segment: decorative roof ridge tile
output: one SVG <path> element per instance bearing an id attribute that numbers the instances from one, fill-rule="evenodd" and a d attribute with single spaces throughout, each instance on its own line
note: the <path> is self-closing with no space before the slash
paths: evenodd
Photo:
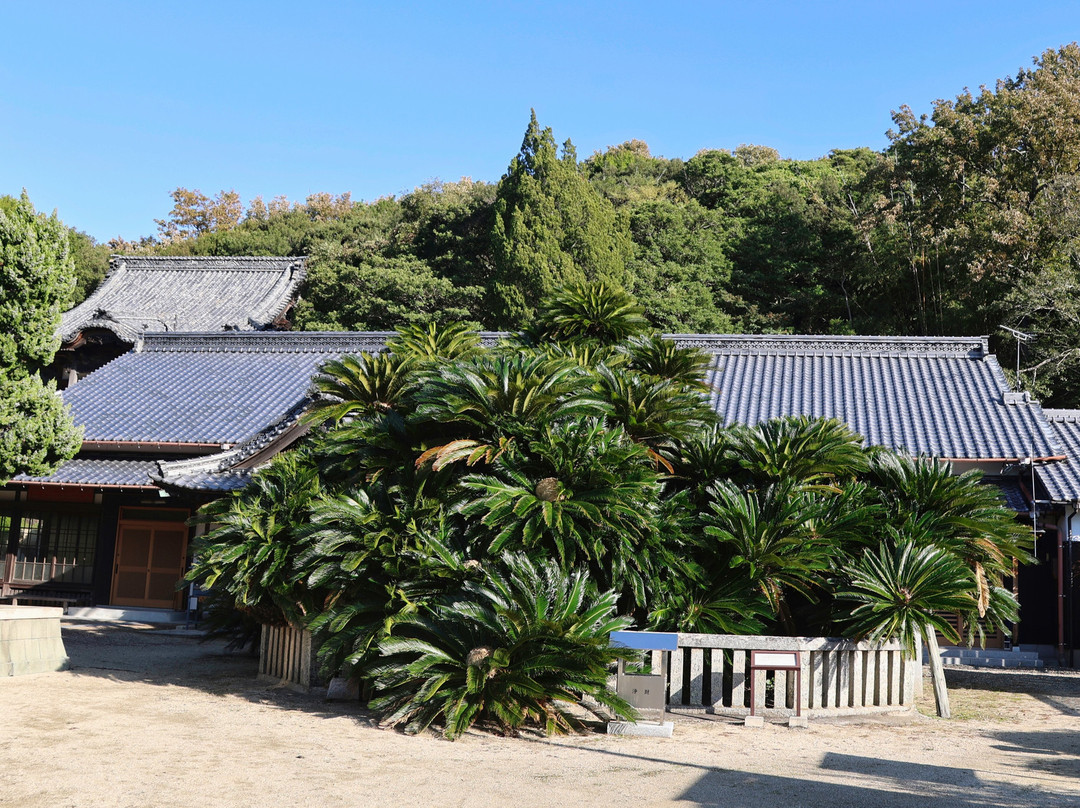
<path id="1" fill-rule="evenodd" d="M 681 347 L 695 347 L 715 353 L 783 354 L 788 355 L 843 355 L 894 356 L 898 355 L 937 356 L 984 358 L 990 355 L 986 337 L 911 337 L 800 335 L 734 335 L 698 334 L 663 334 L 664 338 L 674 341 Z"/>
<path id="2" fill-rule="evenodd" d="M 211 270 L 277 272 L 294 267 L 301 271 L 306 271 L 307 256 L 171 256 L 149 255 L 111 255 L 109 259 L 110 266 L 114 271 L 124 267 L 130 270 L 179 271 L 207 271 Z"/>
<path id="3" fill-rule="evenodd" d="M 233 331 L 209 332 L 149 331 L 144 333 L 134 350 L 140 352 L 304 352 L 326 353 L 382 350 L 387 342 L 398 335 L 396 331 Z M 510 332 L 479 331 L 481 343 L 490 345 L 508 336 Z"/>
<path id="4" fill-rule="evenodd" d="M 247 331 L 243 332 L 224 331 L 220 332 L 146 332 L 135 348 L 135 352 L 210 352 L 233 353 L 249 352 L 262 353 L 336 353 L 365 350 L 382 350 L 387 340 L 395 336 L 397 332 Z"/>
<path id="5" fill-rule="evenodd" d="M 1052 422 L 1080 422 L 1080 409 L 1058 408 L 1043 408 L 1044 415 Z"/>

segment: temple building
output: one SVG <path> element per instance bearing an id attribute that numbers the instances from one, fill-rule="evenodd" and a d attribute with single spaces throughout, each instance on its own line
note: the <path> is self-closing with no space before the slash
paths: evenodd
<path id="1" fill-rule="evenodd" d="M 202 332 L 288 330 L 290 324 L 288 318 L 306 273 L 305 257 L 183 257 L 114 255 L 110 260 L 111 270 L 96 290 L 77 306 L 62 315 L 59 331 L 62 343 L 47 375 L 64 388 L 130 350 L 143 332 Z"/>

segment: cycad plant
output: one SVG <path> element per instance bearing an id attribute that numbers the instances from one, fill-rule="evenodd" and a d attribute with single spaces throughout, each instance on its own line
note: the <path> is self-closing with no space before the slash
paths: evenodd
<path id="1" fill-rule="evenodd" d="M 785 481 L 797 481 L 801 487 L 834 487 L 865 472 L 868 467 L 867 455 L 862 445 L 862 438 L 839 420 L 794 416 L 773 419 L 753 427 L 738 427 L 730 431 L 731 453 L 742 470 L 741 476 L 758 486 Z"/>
<path id="2" fill-rule="evenodd" d="M 522 552 L 554 559 L 567 571 L 584 564 L 598 585 L 626 595 L 633 606 L 644 606 L 656 566 L 662 564 L 665 551 L 657 537 L 657 500 L 660 493 L 659 479 L 643 448 L 628 440 L 622 430 L 595 418 L 552 424 L 521 453 L 500 458 L 489 473 L 464 476 L 461 485 L 465 499 L 456 507 L 488 554 L 495 556 L 504 552 Z"/>
<path id="3" fill-rule="evenodd" d="M 613 345 L 633 336 L 643 334 L 650 330 L 644 311 L 631 296 L 624 291 L 601 282 L 572 283 L 557 290 L 542 302 L 530 335 L 538 342 L 558 342 Z"/>
<path id="4" fill-rule="evenodd" d="M 567 574 L 554 562 L 535 563 L 523 555 L 512 555 L 486 571 L 483 582 L 467 585 L 460 597 L 397 624 L 391 637 L 380 643 L 381 658 L 370 669 L 377 695 L 371 704 L 387 726 L 402 726 L 411 734 L 439 724 L 445 737 L 453 740 L 476 723 L 509 733 L 534 725 L 550 734 L 582 729 L 582 723 L 573 710 L 585 697 L 619 717 L 633 719 L 634 709 L 607 686 L 612 667 L 618 659 L 634 659 L 632 650 L 611 646 L 609 633 L 628 627 L 630 620 L 614 616 L 615 593 L 591 594 L 588 576 L 583 570 Z"/>
<path id="5" fill-rule="evenodd" d="M 687 389 L 705 392 L 709 389 L 705 377 L 712 360 L 709 354 L 694 348 L 679 347 L 673 340 L 664 339 L 658 334 L 647 336 L 637 336 L 629 338 L 626 342 L 624 348 L 628 355 L 628 364 L 631 369 L 655 380 L 666 380 Z"/>
<path id="6" fill-rule="evenodd" d="M 308 521 L 308 506 L 319 495 L 320 485 L 317 470 L 304 452 L 293 451 L 280 454 L 264 469 L 258 472 L 243 490 L 203 506 L 197 520 L 215 525 L 211 531 L 194 541 L 194 562 L 185 579 L 227 593 L 237 608 L 268 625 L 301 621 L 317 604 L 295 567 L 295 560 L 304 551 L 303 530 Z"/>
<path id="7" fill-rule="evenodd" d="M 813 528 L 823 506 L 822 502 L 790 481 L 755 489 L 744 490 L 729 482 L 717 483 L 709 489 L 712 496 L 708 512 L 701 514 L 705 537 L 702 543 L 700 558 L 703 566 L 717 577 L 735 576 L 742 579 L 761 595 L 790 635 L 796 628 L 789 604 L 790 594 L 795 593 L 809 599 L 826 584 L 827 574 L 839 550 L 830 537 Z"/>
<path id="8" fill-rule="evenodd" d="M 1001 505 L 999 493 L 995 487 L 982 484 L 979 471 L 953 475 L 951 465 L 927 458 L 914 458 L 888 453 L 878 453 L 872 461 L 870 479 L 873 490 L 888 521 L 923 545 L 931 545 L 948 552 L 969 569 L 973 598 L 971 608 L 964 614 L 968 643 L 984 640 L 984 624 L 1006 633 L 1009 622 L 1016 619 L 1016 603 L 1012 595 L 1002 588 L 1002 579 L 1012 574 L 1014 561 L 1030 561 L 1030 530 L 1016 521 L 1013 514 Z"/>
<path id="9" fill-rule="evenodd" d="M 309 420 L 331 420 L 336 424 L 350 418 L 382 415 L 400 409 L 415 380 L 415 361 L 386 352 L 374 355 L 363 351 L 358 355 L 350 355 L 326 362 L 313 382 L 314 391 L 318 394 Z"/>
<path id="10" fill-rule="evenodd" d="M 888 538 L 874 551 L 868 551 L 843 570 L 847 586 L 836 594 L 839 601 L 853 601 L 859 604 L 850 614 L 850 628 L 855 635 L 876 641 L 897 640 L 903 644 L 909 657 L 913 657 L 918 643 L 924 638 L 927 643 L 938 711 L 941 717 L 950 718 L 950 710 L 936 634 L 941 633 L 947 640 L 958 642 L 960 638 L 952 624 L 944 616 L 950 613 L 969 613 L 975 604 L 972 571 L 959 559 L 948 551 L 890 529 Z"/>
<path id="11" fill-rule="evenodd" d="M 398 327 L 396 336 L 388 341 L 386 349 L 403 360 L 428 365 L 445 363 L 478 355 L 482 351 L 479 335 L 465 323 L 453 323 L 442 325 L 430 323 L 425 325 L 415 324 Z"/>

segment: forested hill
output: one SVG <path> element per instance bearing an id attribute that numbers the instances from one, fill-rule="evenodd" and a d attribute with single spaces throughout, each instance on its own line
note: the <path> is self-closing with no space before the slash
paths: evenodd
<path id="1" fill-rule="evenodd" d="M 172 193 L 175 205 L 153 238 L 100 245 L 77 233 L 75 248 L 83 297 L 104 274 L 108 253 L 310 255 L 310 274 L 295 326 L 307 329 L 388 329 L 410 321 L 465 319 L 487 328 L 514 328 L 528 321 L 536 300 L 558 283 L 581 277 L 608 279 L 636 294 L 657 326 L 665 331 L 992 335 L 992 346 L 1011 368 L 1016 344 L 1001 325 L 1036 334 L 1022 350 L 1022 384 L 1050 404 L 1080 405 L 1080 50 L 1075 43 L 1043 54 L 1029 68 L 990 87 L 934 103 L 927 117 L 902 108 L 894 114 L 888 150 L 838 150 L 814 161 L 786 160 L 768 146 L 703 151 L 686 159 L 653 156 L 645 143 L 634 140 L 580 160 L 569 140 L 562 145 L 532 116 L 519 152 L 498 184 L 466 180 L 425 185 L 404 196 L 364 203 L 326 193 L 300 203 L 256 198 L 246 206 L 234 191 L 211 197 L 181 188 Z"/>

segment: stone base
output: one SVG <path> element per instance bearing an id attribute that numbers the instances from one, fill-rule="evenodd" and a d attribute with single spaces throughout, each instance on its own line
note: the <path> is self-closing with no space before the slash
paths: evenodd
<path id="1" fill-rule="evenodd" d="M 757 728 L 764 727 L 765 722 L 763 716 L 755 716 L 747 715 L 744 719 L 744 725 L 747 727 L 752 727 Z"/>
<path id="2" fill-rule="evenodd" d="M 64 609 L 57 607 L 0 606 L 0 676 L 9 676 L 59 671 L 69 668 L 69 659 L 64 648 L 60 628 L 60 618 Z"/>
<path id="3" fill-rule="evenodd" d="M 808 718 L 804 716 L 791 716 L 788 720 L 788 727 L 808 728 Z"/>
<path id="4" fill-rule="evenodd" d="M 358 680 L 341 677 L 333 677 L 328 686 L 326 697 L 327 701 L 360 701 L 360 689 Z"/>
<path id="5" fill-rule="evenodd" d="M 670 738 L 673 734 L 673 722 L 669 721 L 658 723 L 624 722 L 612 721 L 607 723 L 607 734 L 647 737 L 657 737 Z"/>

